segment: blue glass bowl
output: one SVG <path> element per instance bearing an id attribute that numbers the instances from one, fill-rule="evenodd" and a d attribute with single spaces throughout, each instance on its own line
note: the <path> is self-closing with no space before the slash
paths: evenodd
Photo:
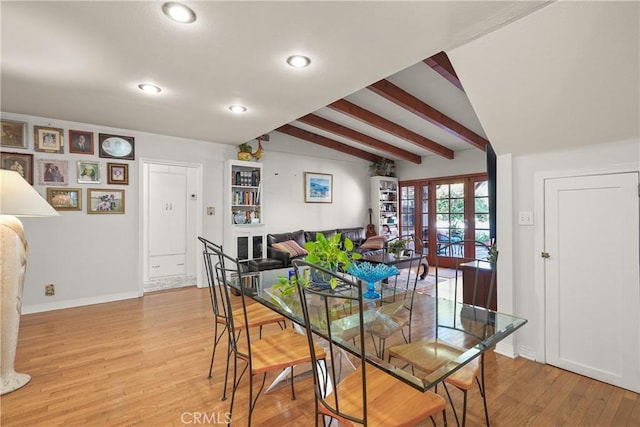
<path id="1" fill-rule="evenodd" d="M 347 270 L 348 273 L 364 281 L 368 281 L 367 291 L 362 295 L 366 298 L 380 298 L 381 295 L 375 289 L 375 282 L 382 280 L 400 273 L 396 266 L 391 266 L 383 264 L 376 264 L 374 265 L 368 262 L 357 263 L 351 264 Z"/>

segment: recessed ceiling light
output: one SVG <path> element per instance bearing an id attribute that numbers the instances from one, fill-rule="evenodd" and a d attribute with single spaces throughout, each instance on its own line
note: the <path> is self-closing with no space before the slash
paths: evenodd
<path id="1" fill-rule="evenodd" d="M 311 60 L 307 57 L 302 55 L 294 55 L 287 58 L 287 63 L 291 66 L 297 68 L 302 68 L 306 67 L 310 64 Z"/>
<path id="2" fill-rule="evenodd" d="M 196 15 L 194 11 L 188 7 L 180 3 L 172 2 L 166 2 L 162 6 L 163 13 L 171 19 L 177 22 L 184 23 L 193 23 L 196 19 Z"/>
<path id="3" fill-rule="evenodd" d="M 148 83 L 143 83 L 138 85 L 138 88 L 143 91 L 147 93 L 157 93 L 161 92 L 161 88 L 155 85 Z"/>
<path id="4" fill-rule="evenodd" d="M 247 108 L 243 106 L 239 105 L 232 105 L 228 107 L 230 111 L 234 112 L 235 113 L 243 113 L 247 111 Z"/>

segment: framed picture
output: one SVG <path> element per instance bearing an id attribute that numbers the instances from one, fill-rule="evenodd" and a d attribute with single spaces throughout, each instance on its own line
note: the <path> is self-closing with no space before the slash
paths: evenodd
<path id="1" fill-rule="evenodd" d="M 55 188 L 47 187 L 47 201 L 55 210 L 82 210 L 82 193 L 80 188 Z"/>
<path id="2" fill-rule="evenodd" d="M 1 131 L 0 132 L 0 146 L 16 148 L 27 148 L 27 123 L 24 122 L 2 119 L 0 122 Z"/>
<path id="3" fill-rule="evenodd" d="M 129 185 L 128 176 L 128 164 L 112 163 L 107 163 L 107 183 L 110 184 Z"/>
<path id="4" fill-rule="evenodd" d="M 134 138 L 132 137 L 104 134 L 100 133 L 99 136 L 99 157 L 104 158 L 113 158 L 127 160 L 135 160 L 134 151 Z"/>
<path id="5" fill-rule="evenodd" d="M 6 152 L 0 152 L 0 164 L 2 169 L 14 170 L 20 174 L 29 184 L 33 185 L 34 180 L 33 177 L 33 155 L 29 154 Z"/>
<path id="6" fill-rule="evenodd" d="M 332 203 L 333 184 L 332 182 L 333 176 L 330 174 L 306 172 L 304 173 L 305 187 L 305 203 Z"/>
<path id="7" fill-rule="evenodd" d="M 63 129 L 40 126 L 34 126 L 34 151 L 63 154 L 64 153 L 63 138 Z"/>
<path id="8" fill-rule="evenodd" d="M 87 212 L 90 214 L 125 214 L 125 190 L 115 190 L 93 189 L 91 188 L 87 190 Z"/>
<path id="9" fill-rule="evenodd" d="M 77 183 L 100 183 L 100 163 L 95 161 L 77 161 Z"/>
<path id="10" fill-rule="evenodd" d="M 38 160 L 39 180 L 39 185 L 44 185 L 61 186 L 68 185 L 68 162 L 60 160 Z"/>
<path id="11" fill-rule="evenodd" d="M 79 154 L 87 154 L 94 155 L 94 147 L 93 132 L 89 132 L 76 130 L 69 130 L 69 152 Z"/>

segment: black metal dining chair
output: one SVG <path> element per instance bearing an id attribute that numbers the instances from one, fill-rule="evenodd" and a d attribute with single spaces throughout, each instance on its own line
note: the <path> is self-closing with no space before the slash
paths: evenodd
<path id="1" fill-rule="evenodd" d="M 306 337 L 291 328 L 278 330 L 258 339 L 252 339 L 251 329 L 245 329 L 246 334 L 235 334 L 237 317 L 229 314 L 226 318 L 226 328 L 229 339 L 230 355 L 234 360 L 232 394 L 228 415 L 232 416 L 236 395 L 241 379 L 248 372 L 249 383 L 248 425 L 251 426 L 253 412 L 257 402 L 264 388 L 266 379 L 268 373 L 288 370 L 291 378 L 292 400 L 295 400 L 294 377 L 293 370 L 295 366 L 312 362 L 312 358 Z M 215 270 L 222 292 L 222 300 L 225 308 L 224 313 L 233 313 L 230 289 L 231 282 L 237 285 L 233 288 L 240 291 L 242 310 L 241 320 L 245 325 L 249 325 L 249 315 L 246 284 L 248 278 L 239 260 L 214 249 L 221 260 L 215 265 Z M 323 361 L 325 357 L 321 347 L 315 347 L 314 352 L 317 356 L 313 361 Z M 262 376 L 262 380 L 257 390 L 254 390 L 254 376 Z M 244 364 L 240 372 L 238 364 Z"/>
<path id="2" fill-rule="evenodd" d="M 445 399 L 432 392 L 421 392 L 368 362 L 365 334 L 366 320 L 374 313 L 363 300 L 361 284 L 340 273 L 332 272 L 302 260 L 294 260 L 298 289 L 311 356 L 314 363 L 327 354 L 332 362 L 325 370 L 314 370 L 315 410 L 315 425 L 318 426 L 320 416 L 326 421 L 334 419 L 348 426 L 412 426 L 431 418 L 435 425 L 434 416 L 441 412 L 446 426 Z M 317 286 L 304 280 L 302 269 L 310 269 L 312 277 L 315 272 L 335 278 L 338 284 L 336 288 Z M 346 347 L 352 354 L 351 359 L 356 365 L 354 372 L 343 375 L 342 366 L 338 363 Z M 324 340 L 328 349 L 319 354 L 313 339 L 314 335 Z"/>
<path id="3" fill-rule="evenodd" d="M 208 378 L 212 379 L 213 365 L 217 348 L 227 329 L 228 324 L 227 319 L 229 314 L 222 295 L 223 283 L 218 282 L 214 266 L 222 261 L 222 246 L 201 237 L 197 237 L 203 245 L 203 252 L 204 264 L 208 285 L 214 318 L 214 333 L 211 358 Z M 263 326 L 276 323 L 282 328 L 286 328 L 285 317 L 260 304 L 247 304 L 248 319 L 245 323 L 242 309 L 235 309 L 229 313 L 235 318 L 233 333 L 240 334 L 248 328 L 258 328 L 261 336 Z M 227 362 L 225 372 L 225 384 L 222 399 L 226 400 L 226 387 L 229 365 L 229 356 Z"/>
<path id="4" fill-rule="evenodd" d="M 456 345 L 450 332 L 457 332 L 456 339 L 481 340 L 485 338 L 492 314 L 485 309 L 491 303 L 495 287 L 497 253 L 483 242 L 462 240 L 445 246 L 459 245 L 463 256 L 454 258 L 454 268 L 446 267 L 448 284 L 454 288 L 453 297 L 454 301 L 458 301 L 458 288 L 462 286 L 466 305 L 459 311 L 454 309 L 449 316 L 441 316 L 436 308 L 437 319 L 434 338 L 391 347 L 388 351 L 389 359 L 397 358 L 410 364 L 412 368 L 429 373 L 426 367 L 430 365 L 432 359 L 454 360 L 463 354 L 466 350 L 465 346 Z M 473 383 L 477 383 L 483 402 L 486 423 L 489 427 L 489 419 L 486 395 L 484 359 L 484 351 L 478 356 L 444 380 L 443 384 L 458 426 L 465 426 L 467 418 L 467 394 Z M 453 247 L 443 247 L 442 254 L 436 254 L 435 271 L 436 284 L 435 290 L 436 302 L 440 296 L 439 291 L 443 257 L 447 257 L 452 251 Z M 462 414 L 461 422 L 447 384 L 457 387 L 463 393 Z M 473 257 L 464 253 L 473 247 Z M 463 280 L 463 269 L 471 272 Z M 488 272 L 489 276 L 488 281 L 480 276 Z M 474 321 L 465 323 L 465 318 Z M 471 322 L 474 326 L 470 327 Z"/>

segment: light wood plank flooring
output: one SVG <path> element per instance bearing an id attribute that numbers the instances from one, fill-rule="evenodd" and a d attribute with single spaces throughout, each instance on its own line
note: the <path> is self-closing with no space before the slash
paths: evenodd
<path id="1" fill-rule="evenodd" d="M 1 426 L 17 426 L 174 426 L 223 424 L 229 401 L 220 401 L 226 345 L 221 346 L 214 370 L 214 380 L 207 380 L 213 325 L 208 290 L 191 288 L 148 294 L 144 298 L 22 316 L 16 364 L 17 371 L 31 374 L 32 380 L 27 386 L 1 397 Z M 488 398 L 492 426 L 640 426 L 640 397 L 634 393 L 549 366 L 522 359 L 513 360 L 490 352 L 486 357 Z M 291 401 L 289 387 L 283 387 L 261 397 L 253 418 L 255 426 L 314 426 L 312 378 L 308 376 L 296 381 L 297 400 Z M 247 378 L 244 378 L 233 415 L 233 425 L 242 426 L 247 422 Z M 470 393 L 469 426 L 484 425 L 482 401 L 475 387 Z M 452 413 L 448 411 L 449 426 L 455 424 Z"/>

